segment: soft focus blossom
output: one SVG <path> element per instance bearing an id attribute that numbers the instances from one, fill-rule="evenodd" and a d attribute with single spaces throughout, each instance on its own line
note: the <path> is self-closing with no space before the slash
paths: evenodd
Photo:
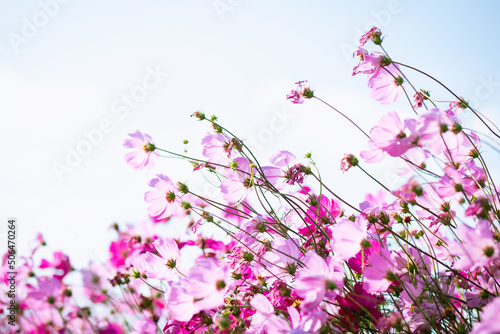
<path id="1" fill-rule="evenodd" d="M 470 334 L 495 334 L 499 333 L 498 319 L 498 315 L 500 312 L 500 297 L 496 297 L 492 302 L 485 307 L 481 313 L 481 321 L 475 323 Z"/>

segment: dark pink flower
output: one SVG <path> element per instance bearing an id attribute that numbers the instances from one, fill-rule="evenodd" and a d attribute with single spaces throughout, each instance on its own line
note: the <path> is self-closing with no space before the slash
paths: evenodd
<path id="1" fill-rule="evenodd" d="M 287 99 L 291 99 L 293 104 L 302 104 L 305 98 L 309 99 L 313 97 L 314 96 L 313 91 L 312 91 L 307 83 L 307 80 L 303 80 L 305 81 L 300 81 L 296 82 L 297 87 L 296 89 L 291 91 L 291 93 L 286 96 Z"/>
<path id="2" fill-rule="evenodd" d="M 293 185 L 297 183 L 302 184 L 304 180 L 304 175 L 306 175 L 307 169 L 308 168 L 299 163 L 293 166 L 286 171 L 285 175 L 286 181 L 284 181 L 288 184 Z"/>
<path id="3" fill-rule="evenodd" d="M 58 252 L 54 252 L 53 257 L 54 258 L 52 262 L 50 262 L 44 259 L 42 259 L 40 266 L 40 268 L 53 268 L 58 269 L 63 272 L 60 275 L 54 274 L 54 277 L 59 279 L 62 280 L 66 274 L 70 272 L 72 269 L 69 258 L 61 252 L 57 251 Z"/>
<path id="4" fill-rule="evenodd" d="M 152 168 L 154 166 L 159 155 L 155 150 L 157 150 L 150 136 L 142 133 L 138 130 L 134 133 L 128 134 L 132 139 L 126 139 L 123 145 L 127 148 L 131 148 L 135 149 L 135 150 L 126 154 L 125 157 L 126 162 L 131 166 L 136 169 L 142 169 L 146 167 Z"/>
<path id="5" fill-rule="evenodd" d="M 344 154 L 344 156 L 341 160 L 341 165 L 340 170 L 343 172 L 345 172 L 350 169 L 350 168 L 358 165 L 358 160 L 354 155 L 350 154 Z"/>
<path id="6" fill-rule="evenodd" d="M 374 26 L 371 29 L 361 36 L 359 43 L 358 49 L 363 47 L 366 43 L 368 40 L 372 40 L 375 44 L 380 45 L 382 41 L 381 38 L 381 33 L 380 29 Z"/>
<path id="7" fill-rule="evenodd" d="M 368 315 L 373 324 L 377 325 L 379 320 L 383 317 L 382 313 L 377 308 L 378 305 L 384 302 L 384 296 L 378 296 L 369 293 L 363 289 L 362 284 L 356 283 L 352 291 L 348 293 L 345 297 L 337 296 L 336 299 L 340 307 L 339 312 L 343 324 L 349 332 L 357 332 L 359 318 L 357 316 L 359 313 Z"/>
<path id="8" fill-rule="evenodd" d="M 194 299 L 194 303 L 196 313 L 202 310 L 208 310 L 223 305 L 225 295 L 228 290 L 228 274 L 229 270 L 227 265 L 218 262 L 215 258 L 205 257 L 197 260 L 195 266 L 191 268 L 188 275 L 189 279 L 186 283 L 186 290 Z"/>
<path id="9" fill-rule="evenodd" d="M 110 263 L 114 265 L 115 268 L 118 268 L 124 265 L 126 260 L 128 256 L 130 256 L 132 252 L 132 248 L 130 247 L 129 243 L 124 240 L 117 240 L 119 241 L 111 242 L 109 249 L 109 250 L 111 254 Z"/>
<path id="10" fill-rule="evenodd" d="M 420 108 L 423 106 L 423 101 L 428 99 L 429 93 L 427 92 L 419 91 L 414 94 L 414 104 L 413 106 L 415 109 Z"/>

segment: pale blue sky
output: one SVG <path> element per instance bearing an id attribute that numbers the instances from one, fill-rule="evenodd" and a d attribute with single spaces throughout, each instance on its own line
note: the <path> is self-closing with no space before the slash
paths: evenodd
<path id="1" fill-rule="evenodd" d="M 222 122 L 243 138 L 257 138 L 258 154 L 264 162 L 276 150 L 287 149 L 299 155 L 312 151 L 325 178 L 355 203 L 362 201 L 361 184 L 377 188 L 358 174 L 342 174 L 337 170 L 343 153 L 357 153 L 365 148 L 365 140 L 345 121 L 313 100 L 297 107 L 287 103 L 284 98 L 298 80 L 308 79 L 318 94 L 349 115 L 368 131 L 386 111 L 393 110 L 397 106 L 381 106 L 370 100 L 364 76 L 351 77 L 353 61 L 347 57 L 362 31 L 376 23 L 386 36 L 384 45 L 392 57 L 431 73 L 464 97 L 476 99 L 478 108 L 498 123 L 500 71 L 497 65 L 500 23 L 498 1 L 442 1 L 249 1 L 235 0 L 159 1 L 114 1 L 80 0 L 11 1 L 1 0 L 0 6 L 0 121 L 2 160 L 0 183 L 1 218 L 14 217 L 20 221 L 21 246 L 25 248 L 35 231 L 42 231 L 52 249 L 64 249 L 81 266 L 91 257 L 105 257 L 106 242 L 114 235 L 106 229 L 113 222 L 136 223 L 147 218 L 146 205 L 143 201 L 147 181 L 157 173 L 164 173 L 175 179 L 186 180 L 190 172 L 176 161 L 164 160 L 152 171 L 133 171 L 123 161 L 122 143 L 128 133 L 139 129 L 153 136 L 158 146 L 182 150 L 182 139 L 191 139 L 190 150 L 198 156 L 200 138 L 208 128 L 188 117 L 195 109 L 217 114 Z M 58 179 L 53 163 L 65 164 L 69 154 L 86 140 L 85 134 L 103 125 L 107 132 L 91 146 L 89 154 Z M 418 85 L 427 82 L 410 72 L 405 72 L 419 88 L 431 88 L 438 97 L 442 92 L 434 86 Z M 128 107 L 123 96 L 145 92 L 135 107 Z M 372 170 L 388 183 L 392 177 L 380 168 Z M 411 110 L 400 103 L 402 117 L 412 117 Z M 268 132 L 277 123 L 279 130 Z"/>

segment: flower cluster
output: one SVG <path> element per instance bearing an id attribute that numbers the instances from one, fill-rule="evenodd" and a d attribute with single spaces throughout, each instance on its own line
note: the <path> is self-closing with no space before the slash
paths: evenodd
<path id="1" fill-rule="evenodd" d="M 410 67 L 393 61 L 384 50 L 370 53 L 363 48 L 370 40 L 380 47 L 383 39 L 380 29 L 374 28 L 362 36 L 357 53 L 360 59 L 352 74 L 367 74 L 372 99 L 383 104 L 394 103 L 408 88 L 415 91 L 415 102 L 408 107 L 412 117 L 401 118 L 395 111 L 388 112 L 368 134 L 348 118 L 368 139 L 367 148 L 358 155 L 344 154 L 340 166 L 341 172 L 358 173 L 361 182 L 375 182 L 380 188 L 380 192 L 364 195 L 362 204 L 349 203 L 333 188 L 324 183 L 310 154 L 301 159 L 286 151 L 278 151 L 264 164 L 246 147 L 245 143 L 218 123 L 216 117 L 208 118 L 200 111 L 194 114 L 200 121 L 209 122 L 214 132 L 209 132 L 202 140 L 201 157 L 178 155 L 194 166 L 193 172 L 213 181 L 221 192 L 219 197 L 196 192 L 160 173 L 148 183 L 151 188 L 144 196 L 151 223 L 121 228 L 116 225 L 117 237 L 109 246 L 109 262 L 80 270 L 83 280 L 82 293 L 93 303 L 93 308 L 79 306 L 72 295 L 75 288 L 65 284 L 65 277 L 74 270 L 64 253 L 54 252 L 54 260 L 44 260 L 37 268 L 31 255 L 18 272 L 22 280 L 19 291 L 23 301 L 18 305 L 20 317 L 18 325 L 23 333 L 79 332 L 86 333 L 346 333 L 498 333 L 496 315 L 500 310 L 499 284 L 500 272 L 499 189 L 483 155 L 482 136 L 462 126 L 457 106 L 471 108 L 460 99 L 441 109 L 426 90 L 418 90 L 410 84 L 402 70 Z M 154 145 L 150 137 L 137 130 L 124 145 L 134 150 L 126 155 L 127 162 L 136 169 L 153 166 L 157 150 L 173 154 Z M 408 179 L 391 190 L 367 169 L 388 157 L 407 166 L 400 173 Z M 315 96 L 304 80 L 286 98 L 299 104 Z M 159 232 L 159 225 L 165 223 L 187 228 L 182 237 L 175 239 Z M 221 230 L 225 238 L 207 237 L 209 228 Z M 5 256 L 1 273 L 7 274 Z M 99 306 L 108 312 L 94 312 Z"/>

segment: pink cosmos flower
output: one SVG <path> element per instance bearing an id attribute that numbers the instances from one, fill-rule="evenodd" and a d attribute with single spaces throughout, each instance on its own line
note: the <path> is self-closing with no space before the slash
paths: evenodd
<path id="1" fill-rule="evenodd" d="M 313 196 L 312 198 L 316 202 L 313 207 L 312 205 L 307 208 L 306 215 L 299 229 L 299 233 L 305 236 L 311 235 L 315 235 L 315 233 L 319 233 L 319 227 L 324 229 L 335 222 L 337 218 L 341 215 L 342 209 L 340 201 L 336 201 L 333 199 L 329 199 L 326 195 Z"/>
<path id="2" fill-rule="evenodd" d="M 150 252 L 146 252 L 145 261 L 153 267 L 160 267 L 160 270 L 146 273 L 150 278 L 165 279 L 170 277 L 173 269 L 178 265 L 178 261 L 181 256 L 177 243 L 174 239 L 166 237 L 168 238 L 159 238 L 153 242 L 153 244 L 160 256 Z"/>
<path id="3" fill-rule="evenodd" d="M 225 200 L 230 203 L 238 203 L 245 200 L 251 191 L 256 178 L 252 178 L 252 169 L 248 160 L 242 156 L 238 158 L 234 159 L 233 163 L 236 169 L 224 169 L 223 174 L 227 177 L 221 184 L 221 191 Z"/>
<path id="4" fill-rule="evenodd" d="M 321 311 L 313 312 L 306 314 L 298 312 L 296 308 L 291 306 L 287 307 L 290 318 L 290 324 L 284 319 L 274 314 L 268 317 L 266 320 L 265 326 L 268 334 L 319 334 L 321 328 L 327 319 L 326 313 Z"/>
<path id="5" fill-rule="evenodd" d="M 129 334 L 156 334 L 157 332 L 157 326 L 155 322 L 148 318 L 144 318 L 144 319 L 137 320 L 134 324 L 132 328 L 134 330 Z"/>
<path id="6" fill-rule="evenodd" d="M 61 252 L 59 251 L 58 251 L 53 253 L 54 261 L 50 262 L 44 259 L 42 259 L 40 266 L 40 268 L 53 268 L 58 269 L 63 272 L 59 275 L 55 274 L 54 277 L 59 279 L 62 280 L 66 274 L 70 272 L 72 269 L 69 258 Z"/>
<path id="7" fill-rule="evenodd" d="M 283 188 L 285 184 L 283 173 L 283 172 L 280 168 L 272 166 L 262 166 L 261 169 L 263 175 L 259 181 L 257 182 L 260 184 L 269 188 L 271 184 L 271 186 L 279 190 Z"/>
<path id="8" fill-rule="evenodd" d="M 382 104 L 393 104 L 404 92 L 402 85 L 404 81 L 401 73 L 397 65 L 390 64 L 373 73 L 368 80 L 368 87 L 373 88 L 369 96 L 376 101 L 378 101 Z"/>
<path id="9" fill-rule="evenodd" d="M 467 208 L 465 211 L 465 215 L 466 217 L 475 216 L 485 219 L 488 217 L 488 213 L 491 208 L 491 204 L 488 198 L 481 196 L 482 197 L 477 197 Z"/>
<path id="10" fill-rule="evenodd" d="M 234 239 L 238 240 L 251 248 L 254 243 L 258 243 L 258 240 L 263 239 L 259 237 L 267 232 L 268 227 L 267 226 L 267 222 L 262 215 L 257 215 L 257 216 L 244 222 L 240 228 L 240 230 L 234 234 Z"/>
<path id="11" fill-rule="evenodd" d="M 348 293 L 345 297 L 337 296 L 336 299 L 340 307 L 339 314 L 341 316 L 342 322 L 351 332 L 356 332 L 358 327 L 358 319 L 356 316 L 356 311 L 361 311 L 369 313 L 371 321 L 376 325 L 383 316 L 381 312 L 377 309 L 377 305 L 384 302 L 384 297 L 371 294 L 364 290 L 362 284 L 356 283 L 354 286 L 353 291 Z"/>
<path id="12" fill-rule="evenodd" d="M 386 292 L 390 285 L 398 279 L 399 272 L 391 256 L 391 252 L 385 248 L 381 250 L 381 254 L 371 254 L 368 258 L 370 265 L 369 267 L 365 268 L 364 273 L 365 282 L 363 284 L 363 288 L 370 292 Z"/>
<path id="13" fill-rule="evenodd" d="M 479 284 L 479 288 L 474 285 L 472 287 L 472 291 L 466 291 L 464 294 L 467 299 L 467 305 L 471 308 L 475 308 L 479 306 L 483 306 L 487 304 L 492 298 L 492 296 L 496 295 L 495 291 L 496 289 L 496 281 L 495 277 L 489 277 L 488 279 L 481 275 L 477 276 L 477 283 Z"/>
<path id="14" fill-rule="evenodd" d="M 182 215 L 183 211 L 180 205 L 180 197 L 177 189 L 173 182 L 166 176 L 162 174 L 156 174 L 157 178 L 152 179 L 148 185 L 156 190 L 146 192 L 144 198 L 146 202 L 151 204 L 148 208 L 148 212 L 151 217 L 157 220 L 162 220 L 174 215 Z"/>
<path id="15" fill-rule="evenodd" d="M 146 167 L 151 168 L 154 166 L 159 155 L 155 150 L 157 150 L 150 136 L 146 134 L 142 134 L 138 129 L 135 133 L 128 134 L 132 139 L 126 139 L 123 145 L 127 148 L 131 148 L 135 149 L 135 150 L 126 154 L 125 157 L 126 162 L 135 169 L 142 169 Z"/>
<path id="16" fill-rule="evenodd" d="M 307 167 L 306 167 L 300 163 L 293 166 L 287 170 L 284 176 L 286 180 L 285 182 L 290 185 L 293 185 L 297 183 L 302 184 L 304 180 L 304 177 L 306 174 Z"/>
<path id="17" fill-rule="evenodd" d="M 367 236 L 367 221 L 360 216 L 359 215 L 354 223 L 348 219 L 344 218 L 339 219 L 336 225 L 334 225 L 332 233 L 332 249 L 341 260 L 346 260 L 356 255 L 362 248 L 362 242 L 367 243 L 368 247 L 371 244 L 366 240 Z"/>
<path id="18" fill-rule="evenodd" d="M 493 235 L 490 229 L 490 223 L 486 220 L 478 220 L 476 229 L 463 224 L 462 224 L 456 229 L 456 233 L 462 242 L 456 241 L 450 247 L 450 254 L 460 257 L 454 264 L 454 268 L 461 270 L 472 270 L 486 266 L 499 260 L 500 256 L 500 249 L 498 243 L 494 240 Z"/>
<path id="19" fill-rule="evenodd" d="M 301 306 L 304 311 L 313 311 L 322 302 L 324 298 L 331 301 L 342 292 L 344 276 L 342 264 L 340 260 L 329 257 L 325 260 L 318 255 L 313 251 L 309 251 L 302 260 L 304 266 L 297 273 L 295 288 L 297 295 L 303 299 Z"/>
<path id="20" fill-rule="evenodd" d="M 500 297 L 496 297 L 493 301 L 486 306 L 481 313 L 481 322 L 475 323 L 470 334 L 494 334 L 499 333 L 498 320 L 498 315 L 500 312 Z"/>
<path id="21" fill-rule="evenodd" d="M 457 169 L 455 167 L 447 166 L 446 165 L 445 170 L 446 174 L 442 176 L 437 189 L 437 193 L 444 199 L 448 199 L 452 198 L 458 201 L 462 198 L 462 191 L 467 194 L 471 194 L 474 190 L 475 182 L 471 179 L 467 179 L 466 176 L 468 171 L 464 164 Z"/>
<path id="22" fill-rule="evenodd" d="M 358 165 L 358 160 L 354 155 L 350 154 L 344 154 L 343 158 L 341 160 L 341 165 L 340 169 L 343 173 L 349 170 L 350 168 Z"/>
<path id="23" fill-rule="evenodd" d="M 269 160 L 274 166 L 283 168 L 287 167 L 291 165 L 295 162 L 296 158 L 292 153 L 288 151 L 283 150 L 277 152 L 270 156 Z"/>
<path id="24" fill-rule="evenodd" d="M 426 97 L 430 94 L 427 92 L 419 91 L 414 94 L 414 104 L 413 106 L 415 109 L 420 108 L 422 107 L 424 102 L 422 102 L 428 98 Z"/>
<path id="25" fill-rule="evenodd" d="M 202 147 L 203 145 L 202 153 L 209 161 L 215 164 L 226 165 L 236 156 L 236 152 L 238 149 L 241 150 L 241 147 L 234 145 L 234 139 L 220 133 L 211 132 L 206 135 L 202 140 Z"/>
<path id="26" fill-rule="evenodd" d="M 121 334 L 125 332 L 125 331 L 122 327 L 122 326 L 117 323 L 112 323 L 108 321 L 107 322 L 107 323 L 103 325 L 99 328 L 98 334 Z"/>
<path id="27" fill-rule="evenodd" d="M 301 253 L 299 248 L 300 242 L 296 239 L 291 238 L 287 239 L 281 238 L 277 238 L 272 241 L 271 250 L 267 251 L 264 256 L 263 263 L 266 267 L 267 270 L 263 270 L 261 274 L 263 276 L 269 276 L 269 281 L 274 282 L 277 277 L 286 280 L 290 280 L 295 273 L 298 266 L 297 262 Z"/>
<path id="28" fill-rule="evenodd" d="M 30 292 L 28 292 L 28 297 L 32 298 L 35 306 L 38 310 L 49 305 L 53 305 L 57 302 L 60 302 L 62 291 L 63 285 L 59 279 L 55 278 L 40 277 L 38 280 L 38 288 L 32 288 Z"/>
<path id="29" fill-rule="evenodd" d="M 376 163 L 381 162 L 386 155 L 387 153 L 382 149 L 375 145 L 375 143 L 371 140 L 367 143 L 368 149 L 360 152 L 360 156 L 368 163 Z"/>
<path id="30" fill-rule="evenodd" d="M 228 279 L 228 269 L 227 265 L 219 263 L 216 259 L 207 257 L 196 260 L 196 266 L 191 268 L 188 275 L 189 279 L 189 283 L 186 288 L 189 294 L 195 298 L 195 306 L 197 311 L 208 310 L 224 304 L 224 297 L 228 289 L 226 280 Z"/>
<path id="31" fill-rule="evenodd" d="M 194 300 L 193 296 L 188 293 L 184 284 L 181 282 L 176 281 L 171 283 L 170 288 L 166 292 L 165 297 L 166 305 L 166 309 L 170 315 L 172 319 L 179 321 L 188 321 L 192 318 L 195 313 Z"/>
<path id="32" fill-rule="evenodd" d="M 450 102 L 448 111 L 449 110 L 453 115 L 458 115 L 462 113 L 463 110 L 468 108 L 469 107 L 467 102 L 462 98 L 461 97 L 459 101 Z"/>
<path id="33" fill-rule="evenodd" d="M 225 211 L 223 214 L 224 218 L 231 220 L 229 221 L 234 221 L 238 225 L 240 225 L 244 220 L 245 222 L 245 215 L 249 217 L 251 216 L 252 212 L 248 209 L 250 206 L 248 203 L 243 201 L 243 202 L 236 205 L 234 205 L 230 207 L 226 207 Z"/>
<path id="34" fill-rule="evenodd" d="M 267 319 L 272 316 L 275 315 L 275 311 L 274 307 L 271 303 L 267 297 L 262 294 L 258 293 L 250 300 L 250 305 L 257 311 L 252 317 L 252 322 L 251 331 L 254 333 L 265 333 Z"/>
<path id="35" fill-rule="evenodd" d="M 363 250 L 363 252 L 359 252 L 353 257 L 348 260 L 348 264 L 352 271 L 357 274 L 361 275 L 365 268 L 370 265 L 368 259 L 371 254 L 380 254 L 381 244 L 374 240 L 370 240 L 370 247 Z"/>
<path id="36" fill-rule="evenodd" d="M 302 104 L 305 99 L 309 99 L 313 97 L 313 91 L 312 91 L 307 83 L 307 79 L 303 81 L 299 81 L 294 84 L 298 85 L 296 89 L 291 91 L 291 93 L 286 96 L 286 99 L 291 99 L 293 104 Z"/>
<path id="37" fill-rule="evenodd" d="M 437 192 L 436 185 L 432 183 L 429 183 L 424 185 L 423 189 L 424 191 L 422 196 L 417 196 L 416 201 L 423 209 L 416 212 L 423 217 L 429 217 L 433 219 L 437 218 L 442 222 L 449 223 L 451 219 L 455 214 L 455 213 L 452 209 L 459 204 L 455 201 L 448 201 L 442 198 Z"/>
<path id="38" fill-rule="evenodd" d="M 83 285 L 85 293 L 93 303 L 100 303 L 107 300 L 108 296 L 106 295 L 106 291 L 110 291 L 112 287 L 110 283 L 108 278 L 112 278 L 112 271 L 109 266 L 101 265 L 96 265 L 92 262 L 90 262 L 87 268 L 80 270 L 82 277 Z"/>
<path id="39" fill-rule="evenodd" d="M 416 144 L 422 147 L 426 145 L 430 152 L 437 155 L 444 152 L 448 155 L 455 155 L 464 140 L 464 136 L 461 132 L 456 133 L 449 131 L 443 132 L 443 128 L 451 131 L 454 127 L 456 123 L 460 122 L 456 118 L 451 116 L 438 108 L 433 108 L 419 115 L 419 119 L 414 128 L 410 130 L 414 135 Z"/>
<path id="40" fill-rule="evenodd" d="M 380 120 L 377 126 L 370 131 L 372 143 L 377 147 L 383 150 L 393 157 L 400 156 L 413 147 L 413 138 L 409 136 L 405 133 L 405 127 L 399 118 L 396 112 L 392 111 L 384 115 Z M 407 124 L 406 120 L 404 124 Z"/>
<path id="41" fill-rule="evenodd" d="M 129 243 L 124 240 L 119 240 L 117 241 L 111 242 L 109 249 L 109 250 L 111 254 L 110 263 L 116 268 L 118 268 L 124 265 L 127 258 L 132 252 L 132 248 L 130 247 Z"/>
<path id="42" fill-rule="evenodd" d="M 377 52 L 373 52 L 369 54 L 366 50 L 362 49 L 358 49 L 356 53 L 360 58 L 359 64 L 353 68 L 353 76 L 359 73 L 368 74 L 372 74 L 379 70 L 380 70 L 381 62 L 383 58 L 383 54 Z"/>

